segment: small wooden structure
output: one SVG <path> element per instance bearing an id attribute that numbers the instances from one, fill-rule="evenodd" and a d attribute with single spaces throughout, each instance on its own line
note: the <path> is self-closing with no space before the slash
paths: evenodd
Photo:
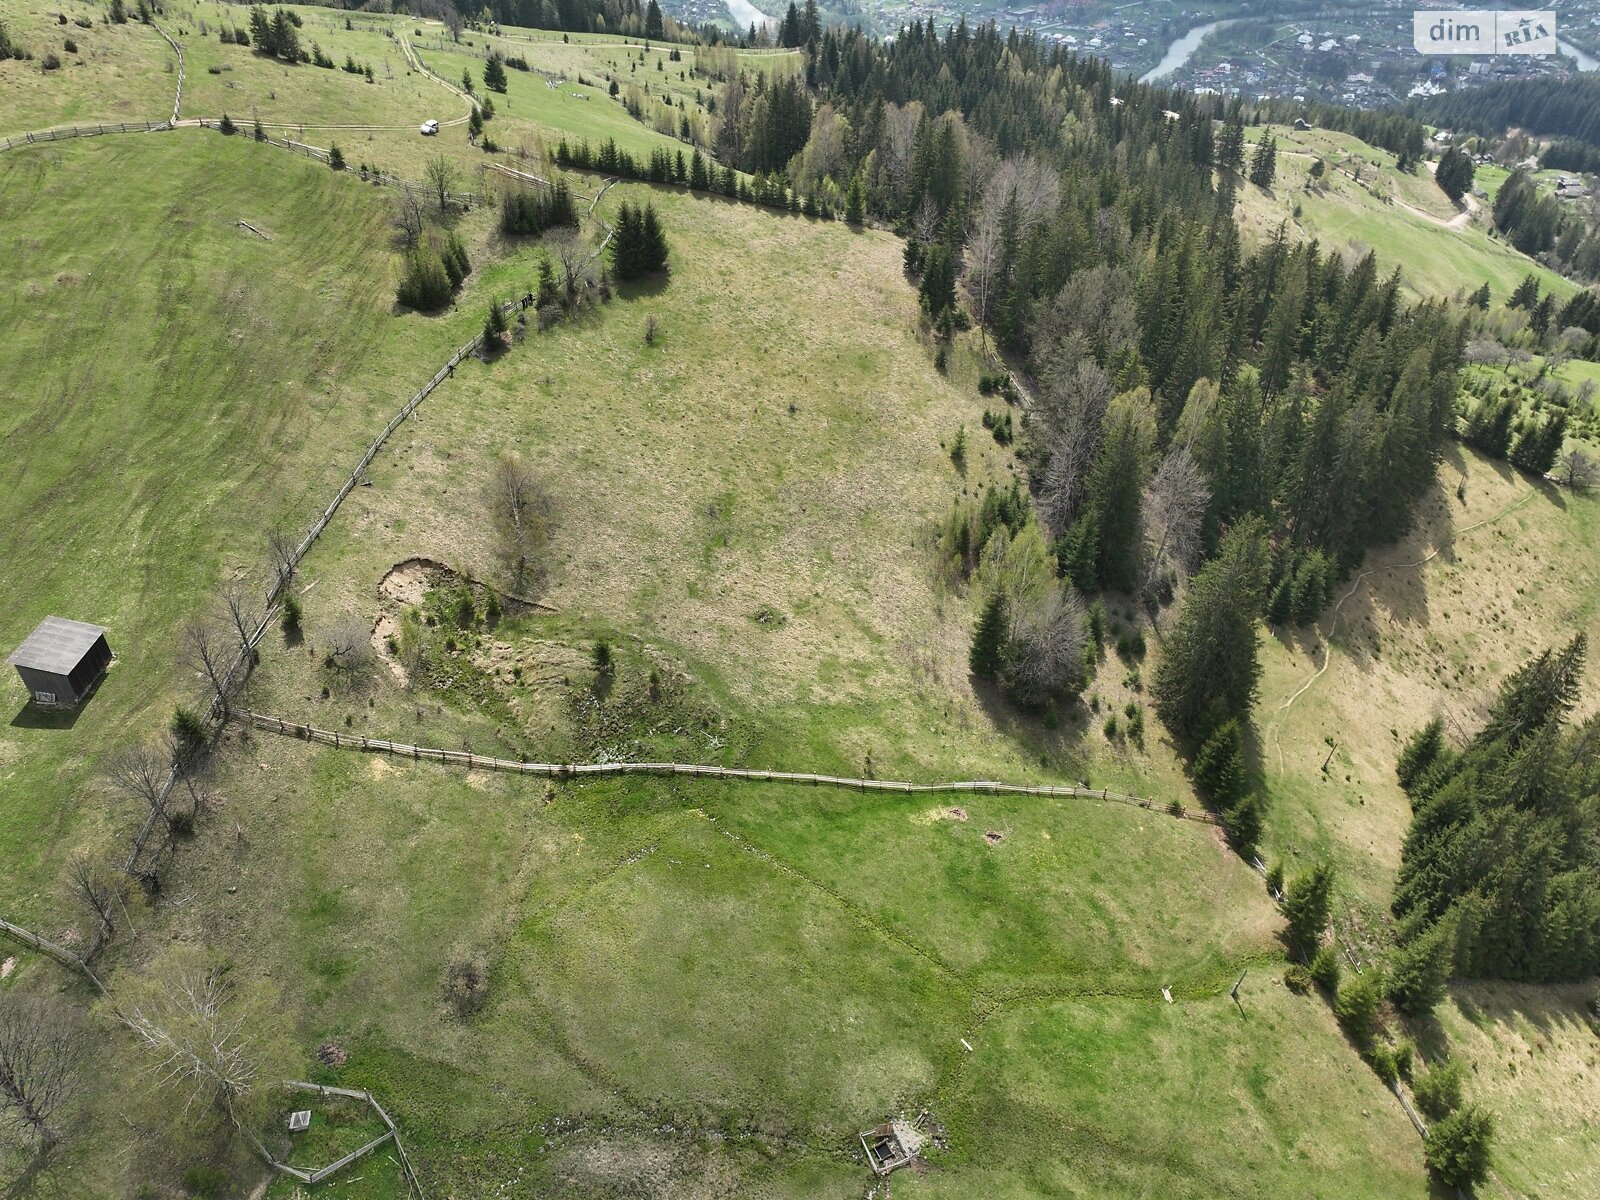
<path id="1" fill-rule="evenodd" d="M 862 1133 L 860 1137 L 870 1166 L 875 1173 L 882 1176 L 911 1163 L 921 1149 L 923 1138 L 909 1123 L 898 1120 L 891 1120 Z"/>
<path id="2" fill-rule="evenodd" d="M 74 708 L 90 694 L 103 676 L 114 657 L 106 639 L 106 630 L 99 626 L 48 615 L 8 659 L 28 687 L 32 703 L 47 708 Z"/>

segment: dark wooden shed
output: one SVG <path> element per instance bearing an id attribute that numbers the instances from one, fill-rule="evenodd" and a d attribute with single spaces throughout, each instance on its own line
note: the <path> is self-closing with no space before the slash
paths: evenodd
<path id="1" fill-rule="evenodd" d="M 103 627 L 49 615 L 44 619 L 9 658 L 27 687 L 33 702 L 44 707 L 73 708 L 89 695 L 109 667 L 113 657 Z"/>

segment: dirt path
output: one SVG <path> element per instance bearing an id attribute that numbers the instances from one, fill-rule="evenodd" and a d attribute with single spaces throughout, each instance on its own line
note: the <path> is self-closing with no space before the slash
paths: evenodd
<path id="1" fill-rule="evenodd" d="M 1438 556 L 1440 549 L 1436 547 L 1421 558 L 1408 562 L 1371 567 L 1355 576 L 1346 592 L 1336 601 L 1331 610 L 1331 620 L 1319 644 L 1322 661 L 1317 670 L 1276 708 L 1272 721 L 1273 742 L 1280 775 L 1284 769 L 1280 732 L 1283 714 L 1325 674 L 1331 664 L 1332 640 L 1336 633 L 1344 604 L 1353 597 L 1369 577 L 1375 574 L 1423 566 Z M 1497 522 L 1523 505 L 1537 493 L 1531 486 L 1516 500 L 1490 516 L 1452 531 L 1454 538 Z"/>

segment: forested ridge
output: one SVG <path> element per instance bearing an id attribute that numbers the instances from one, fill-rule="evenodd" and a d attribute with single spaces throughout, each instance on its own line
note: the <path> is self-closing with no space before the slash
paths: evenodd
<path id="1" fill-rule="evenodd" d="M 1469 130 L 1487 136 L 1498 136 L 1515 127 L 1538 136 L 1574 139 L 1592 146 L 1600 145 L 1600 78 L 1591 73 L 1580 72 L 1566 79 L 1544 78 L 1498 82 L 1475 88 L 1468 88 L 1409 102 L 1408 113 L 1447 128 Z"/>

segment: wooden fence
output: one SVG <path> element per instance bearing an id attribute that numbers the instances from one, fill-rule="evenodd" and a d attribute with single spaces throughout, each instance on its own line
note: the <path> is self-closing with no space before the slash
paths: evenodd
<path id="1" fill-rule="evenodd" d="M 869 792 L 912 794 L 957 793 L 1097 799 L 1125 804 L 1206 824 L 1218 825 L 1220 820 L 1204 810 L 1185 808 L 1110 790 L 1071 785 L 1031 785 L 992 781 L 965 781 L 925 783 L 845 777 L 817 774 L 664 762 L 544 763 L 505 759 L 462 751 L 425 747 L 323 729 L 264 714 L 240 710 L 233 717 L 258 729 L 338 748 L 388 754 L 420 761 L 431 761 L 477 769 L 561 779 L 573 779 L 635 775 L 684 777 L 823 786 Z"/>
<path id="2" fill-rule="evenodd" d="M 22 133 L 0 140 L 0 152 L 25 146 L 85 137 L 141 132 L 156 132 L 169 130 L 173 126 L 167 121 L 71 126 L 35 132 Z"/>
<path id="3" fill-rule="evenodd" d="M 0 918 L 0 933 L 44 954 L 88 978 L 102 994 L 106 991 L 104 984 L 88 965 L 83 958 L 36 933 Z"/>
<path id="4" fill-rule="evenodd" d="M 235 1119 L 235 1125 L 254 1146 L 258 1153 L 272 1169 L 308 1184 L 321 1183 L 388 1142 L 394 1146 L 409 1188 L 422 1200 L 423 1191 L 406 1154 L 395 1122 L 369 1092 L 294 1080 L 284 1080 L 283 1087 L 313 1093 L 323 1097 L 334 1096 L 359 1100 L 369 1105 L 379 1116 L 385 1127 L 384 1133 L 332 1163 L 312 1170 L 291 1165 L 277 1159 L 249 1129 Z"/>
<path id="5" fill-rule="evenodd" d="M 152 19 L 150 23 L 172 48 L 177 57 L 177 85 L 170 123 L 177 123 L 180 114 L 185 77 L 185 61 L 181 44 Z"/>

